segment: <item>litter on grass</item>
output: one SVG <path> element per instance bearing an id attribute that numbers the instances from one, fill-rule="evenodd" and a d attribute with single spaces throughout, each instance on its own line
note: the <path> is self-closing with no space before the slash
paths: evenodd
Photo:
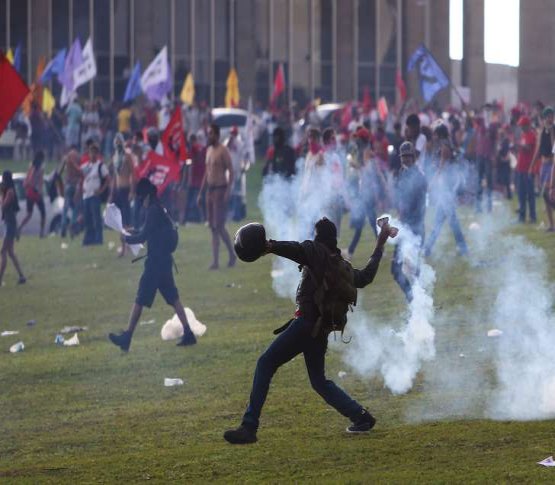
<path id="1" fill-rule="evenodd" d="M 503 333 L 501 330 L 497 329 L 492 329 L 487 332 L 487 336 L 490 337 L 498 337 L 502 335 Z"/>
<path id="2" fill-rule="evenodd" d="M 347 372 L 343 371 L 339 371 L 338 373 L 338 377 L 342 379 L 343 378 L 347 376 Z"/>
<path id="3" fill-rule="evenodd" d="M 71 326 L 64 326 L 60 331 L 61 334 L 75 333 L 78 332 L 87 331 L 89 327 Z"/>
<path id="4" fill-rule="evenodd" d="M 549 457 L 539 462 L 536 463 L 538 464 L 547 467 L 555 467 L 555 461 L 553 458 L 553 456 L 549 456 Z"/>
<path id="5" fill-rule="evenodd" d="M 19 331 L 3 331 L 0 335 L 1 337 L 12 336 L 10 335 L 15 335 L 19 334 Z"/>
<path id="6" fill-rule="evenodd" d="M 184 384 L 184 382 L 182 379 L 178 378 L 165 378 L 164 381 L 164 386 L 167 387 L 179 386 Z"/>
<path id="7" fill-rule="evenodd" d="M 19 341 L 11 346 L 9 350 L 12 353 L 17 353 L 23 351 L 25 347 L 23 342 L 21 341 Z"/>
<path id="8" fill-rule="evenodd" d="M 77 333 L 75 333 L 74 336 L 69 339 L 63 341 L 63 345 L 66 346 L 77 346 L 80 344 L 79 339 Z"/>
<path id="9" fill-rule="evenodd" d="M 63 242 L 61 244 L 61 249 L 64 250 L 68 249 L 69 245 L 67 243 Z"/>
<path id="10" fill-rule="evenodd" d="M 183 336 L 184 333 L 182 324 L 176 313 L 172 318 L 165 323 L 161 330 L 161 336 L 162 340 L 175 340 Z M 184 310 L 190 327 L 193 333 L 197 337 L 201 337 L 206 331 L 207 327 L 199 321 L 197 319 L 193 311 L 189 308 L 185 306 Z"/>
<path id="11" fill-rule="evenodd" d="M 36 325 L 36 320 L 32 319 L 34 320 L 30 320 L 27 322 L 27 326 L 32 326 Z"/>
<path id="12" fill-rule="evenodd" d="M 142 321 L 138 324 L 140 325 L 151 325 L 156 323 L 155 319 L 150 319 L 152 320 Z"/>

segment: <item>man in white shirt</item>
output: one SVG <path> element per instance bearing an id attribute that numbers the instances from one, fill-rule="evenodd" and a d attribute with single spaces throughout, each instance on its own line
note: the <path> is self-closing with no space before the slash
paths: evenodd
<path id="1" fill-rule="evenodd" d="M 110 186 L 110 178 L 108 169 L 99 157 L 99 146 L 94 142 L 89 149 L 89 161 L 81 167 L 83 174 L 83 206 L 85 230 L 83 242 L 83 245 L 101 245 L 103 242 L 103 223 L 101 215 L 101 211 L 102 195 L 106 193 Z"/>

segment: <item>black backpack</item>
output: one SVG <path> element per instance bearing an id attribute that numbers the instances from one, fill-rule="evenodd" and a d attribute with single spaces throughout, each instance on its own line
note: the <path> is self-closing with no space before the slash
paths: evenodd
<path id="1" fill-rule="evenodd" d="M 110 187 L 107 187 L 104 191 L 100 193 L 99 198 L 100 196 L 101 203 L 107 203 L 109 197 L 110 191 Z M 107 178 L 102 176 L 102 166 L 105 164 L 102 162 L 100 162 L 98 168 L 98 175 L 100 182 L 100 186 L 102 186 Z"/>
<path id="2" fill-rule="evenodd" d="M 318 287 L 314 295 L 314 300 L 320 314 L 313 329 L 312 336 L 315 337 L 321 333 L 327 334 L 332 332 L 339 331 L 343 333 L 347 320 L 347 313 L 352 306 L 356 306 L 357 296 L 357 289 L 354 283 L 354 271 L 352 265 L 347 261 L 338 253 L 329 254 L 327 258 L 322 281 L 318 282 L 313 275 L 311 270 L 309 270 L 316 282 Z"/>

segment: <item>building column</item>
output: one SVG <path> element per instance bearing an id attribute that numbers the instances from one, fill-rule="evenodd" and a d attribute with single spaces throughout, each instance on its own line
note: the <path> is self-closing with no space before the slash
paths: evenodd
<path id="1" fill-rule="evenodd" d="M 337 23 L 336 33 L 337 31 L 336 51 L 334 67 L 337 73 L 336 78 L 337 87 L 335 91 L 336 95 L 333 100 L 335 102 L 345 101 L 353 99 L 357 96 L 355 87 L 356 79 L 354 70 L 358 70 L 358 61 L 356 53 L 356 45 L 358 41 L 357 29 L 358 25 L 356 5 L 359 1 L 342 1 L 337 2 L 337 15 L 335 19 Z M 357 25 L 352 24 L 356 21 Z"/>
<path id="2" fill-rule="evenodd" d="M 555 19 L 555 10 L 552 0 L 536 0 L 532 2 L 520 1 L 520 64 L 518 70 L 518 99 L 532 103 L 539 99 L 548 100 L 553 99 L 553 87 L 555 83 L 555 51 L 553 47 L 555 43 L 555 31 L 552 26 Z"/>
<path id="3" fill-rule="evenodd" d="M 486 71 L 486 66 L 484 58 L 484 0 L 465 0 L 463 8 L 464 15 L 463 28 L 464 35 L 463 46 L 462 75 L 462 84 L 470 89 L 470 102 L 472 106 L 477 107 L 481 106 L 485 102 L 486 94 L 486 84 L 487 80 Z"/>

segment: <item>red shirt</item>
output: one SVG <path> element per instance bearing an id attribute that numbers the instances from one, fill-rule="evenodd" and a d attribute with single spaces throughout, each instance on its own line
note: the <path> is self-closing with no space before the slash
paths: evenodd
<path id="1" fill-rule="evenodd" d="M 191 149 L 191 155 L 192 163 L 190 175 L 190 179 L 189 183 L 191 188 L 200 188 L 202 183 L 206 168 L 205 160 L 206 158 L 206 147 L 204 147 L 199 144 L 194 144 Z"/>
<path id="2" fill-rule="evenodd" d="M 80 162 L 80 166 L 82 166 L 89 162 L 90 161 L 90 157 L 88 153 L 84 153 L 81 157 Z M 103 158 L 99 153 L 98 158 L 101 162 L 103 162 Z"/>
<path id="3" fill-rule="evenodd" d="M 532 160 L 536 143 L 536 136 L 533 130 L 529 130 L 528 132 L 522 132 L 520 137 L 519 144 L 517 160 L 516 172 L 523 173 L 528 173 Z"/>

